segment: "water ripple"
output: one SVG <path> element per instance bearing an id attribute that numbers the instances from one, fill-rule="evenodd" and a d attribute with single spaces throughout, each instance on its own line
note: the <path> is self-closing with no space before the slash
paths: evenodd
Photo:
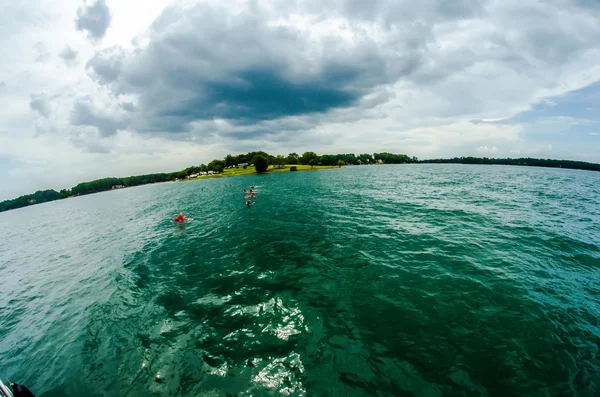
<path id="1" fill-rule="evenodd" d="M 403 396 L 597 396 L 600 391 L 600 181 L 597 173 L 567 170 L 448 165 L 352 167 L 332 171 L 246 177 L 145 186 L 55 202 L 0 214 L 0 272 L 4 287 L 0 302 L 2 373 L 27 384 L 41 396 L 278 396 Z M 245 208 L 240 191 L 252 184 L 261 185 L 255 207 Z M 194 221 L 174 226 L 169 218 L 183 209 Z"/>

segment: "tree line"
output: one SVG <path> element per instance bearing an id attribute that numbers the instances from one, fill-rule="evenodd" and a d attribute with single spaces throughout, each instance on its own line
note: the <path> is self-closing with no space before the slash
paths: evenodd
<path id="1" fill-rule="evenodd" d="M 530 158 L 489 158 L 485 157 L 481 158 L 475 157 L 454 157 L 456 158 L 444 159 L 423 160 L 422 163 L 444 163 L 467 164 L 507 165 L 558 168 L 574 169 L 596 171 L 600 171 L 600 164 L 585 162 L 581 161 L 565 160 L 542 159 Z"/>
<path id="2" fill-rule="evenodd" d="M 42 191 L 38 191 L 32 194 L 26 195 L 21 196 L 15 199 L 7 200 L 0 202 L 0 212 L 9 210 L 14 209 L 20 208 L 31 205 L 60 199 L 60 193 L 53 190 L 46 190 Z"/>
<path id="3" fill-rule="evenodd" d="M 258 172 L 265 172 L 270 164 L 279 168 L 288 165 L 350 165 L 373 164 L 380 160 L 386 163 L 393 164 L 417 162 L 415 157 L 411 158 L 407 156 L 388 153 L 362 154 L 331 154 L 319 155 L 314 152 L 305 152 L 301 155 L 294 152 L 287 155 L 272 155 L 262 151 L 255 151 L 236 155 L 229 154 L 223 159 L 216 159 L 208 163 L 189 167 L 177 172 L 150 174 L 118 178 L 111 177 L 80 183 L 70 189 L 38 191 L 32 194 L 24 195 L 14 199 L 0 202 L 0 212 L 46 202 L 110 190 L 115 186 L 124 187 L 130 187 L 153 183 L 172 181 L 185 178 L 191 175 L 206 172 L 222 173 L 227 168 L 241 166 L 246 167 L 250 165 L 254 166 Z"/>

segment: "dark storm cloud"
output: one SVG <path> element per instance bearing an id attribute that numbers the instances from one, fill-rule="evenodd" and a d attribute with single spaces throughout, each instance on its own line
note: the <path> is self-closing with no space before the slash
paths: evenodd
<path id="1" fill-rule="evenodd" d="M 323 75 L 297 82 L 286 78 L 278 69 L 266 67 L 239 71 L 236 76 L 239 81 L 193 81 L 196 76 L 182 74 L 171 81 L 174 86 L 188 82 L 190 90 L 199 94 L 160 108 L 156 115 L 160 117 L 175 117 L 187 122 L 199 119 L 222 118 L 249 122 L 324 111 L 333 108 L 350 105 L 360 97 L 361 92 L 343 88 L 359 73 L 351 68 L 347 70 L 339 69 Z"/>
<path id="2" fill-rule="evenodd" d="M 267 17 L 247 11 L 234 15 L 222 8 L 197 5 L 183 12 L 175 7 L 167 9 L 153 24 L 150 43 L 146 48 L 127 52 L 119 48 L 113 48 L 97 53 L 87 64 L 88 73 L 101 84 L 108 85 L 117 93 L 139 95 L 139 108 L 144 117 L 138 121 L 137 128 L 148 131 L 178 132 L 187 130 L 189 122 L 218 118 L 231 120 L 233 124 L 241 125 L 291 116 L 325 113 L 333 109 L 352 106 L 377 86 L 393 82 L 403 75 L 410 75 L 420 63 L 417 44 L 398 55 L 395 44 L 386 55 L 366 32 L 356 31 L 351 39 L 343 40 L 335 34 L 325 34 L 316 38 L 309 38 L 308 33 L 289 26 L 273 26 Z"/>
<path id="3" fill-rule="evenodd" d="M 82 31 L 86 31 L 90 40 L 95 41 L 101 39 L 105 34 L 110 24 L 111 20 L 110 11 L 104 0 L 96 0 L 96 2 L 90 5 L 84 5 L 77 10 L 76 25 L 77 30 Z"/>
<path id="4" fill-rule="evenodd" d="M 59 56 L 66 62 L 64 63 L 71 64 L 77 58 L 78 52 L 74 50 L 69 46 L 66 46 L 61 52 L 60 50 Z"/>
<path id="5" fill-rule="evenodd" d="M 294 131 L 286 125 L 303 118 L 307 130 L 325 122 L 341 123 L 371 117 L 369 110 L 393 98 L 396 92 L 392 85 L 400 81 L 442 99 L 445 108 L 436 109 L 437 117 L 452 117 L 486 112 L 487 91 L 468 84 L 474 79 L 476 85 L 489 84 L 479 78 L 480 70 L 492 80 L 495 73 L 526 74 L 539 65 L 558 68 L 567 63 L 570 56 L 576 56 L 595 46 L 596 25 L 549 24 L 556 16 L 557 9 L 534 3 L 506 5 L 484 1 L 461 1 L 426 0 L 422 2 L 382 0 L 367 2 L 356 0 L 335 0 L 328 2 L 313 0 L 272 0 L 265 9 L 257 1 L 250 1 L 247 8 L 232 10 L 223 5 L 196 4 L 183 8 L 176 5 L 167 8 L 151 26 L 146 46 L 129 49 L 114 47 L 96 53 L 86 66 L 89 75 L 117 95 L 136 97 L 136 107 L 120 106 L 129 114 L 127 126 L 135 131 L 159 134 L 178 134 L 176 139 L 203 131 L 197 125 L 204 121 L 226 119 L 228 129 L 207 129 L 206 133 L 237 137 L 241 134 L 254 137 L 272 135 L 281 131 Z M 296 25 L 280 22 L 291 15 L 300 15 L 306 18 Z M 100 120 L 88 119 L 89 124 Z"/>
<path id="6" fill-rule="evenodd" d="M 95 127 L 98 131 L 101 137 L 108 137 L 116 134 L 118 130 L 126 128 L 126 123 L 119 117 L 114 115 L 101 113 L 96 109 L 91 102 L 84 100 L 77 100 L 74 104 L 70 118 L 70 124 L 74 126 L 86 127 Z"/>
<path id="7" fill-rule="evenodd" d="M 51 113 L 51 109 L 50 100 L 45 93 L 34 93 L 36 94 L 31 94 L 31 98 L 29 104 L 31 109 L 36 111 L 40 113 L 43 117 L 48 118 Z"/>

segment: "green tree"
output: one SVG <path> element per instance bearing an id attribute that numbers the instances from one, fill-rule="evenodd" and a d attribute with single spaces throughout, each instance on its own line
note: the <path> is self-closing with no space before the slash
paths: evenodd
<path id="1" fill-rule="evenodd" d="M 286 158 L 282 155 L 277 155 L 274 160 L 273 163 L 275 166 L 276 164 L 278 168 L 283 168 L 283 167 L 286 163 Z"/>
<path id="2" fill-rule="evenodd" d="M 187 175 L 187 172 L 184 170 L 177 172 L 176 174 L 176 178 L 181 179 L 185 179 Z"/>
<path id="3" fill-rule="evenodd" d="M 299 160 L 300 163 L 304 165 L 310 164 L 310 161 L 314 159 L 316 164 L 318 160 L 318 156 L 316 153 L 312 152 L 305 152 Z"/>
<path id="4" fill-rule="evenodd" d="M 258 173 L 262 173 L 267 171 L 268 165 L 267 160 L 262 156 L 259 155 L 254 157 L 253 161 L 255 168 Z"/>
<path id="5" fill-rule="evenodd" d="M 339 159 L 337 163 L 337 164 L 340 168 L 345 165 L 345 162 L 343 160 Z"/>
<path id="6" fill-rule="evenodd" d="M 60 199 L 60 194 L 53 190 L 47 190 L 43 191 L 38 191 L 33 194 L 25 195 L 12 200 L 7 200 L 0 203 L 0 212 L 3 211 L 19 208 L 31 205 Z"/>
<path id="7" fill-rule="evenodd" d="M 309 164 L 311 167 L 312 168 L 317 164 L 317 160 L 316 158 L 312 158 L 309 162 Z"/>
<path id="8" fill-rule="evenodd" d="M 361 164 L 369 164 L 374 162 L 373 156 L 370 154 L 360 154 L 358 157 L 359 161 L 360 159 Z"/>
<path id="9" fill-rule="evenodd" d="M 404 154 L 394 154 L 386 152 L 381 153 L 375 153 L 373 157 L 376 160 L 381 160 L 387 164 L 397 164 L 412 163 L 413 159 L 408 156 Z"/>
<path id="10" fill-rule="evenodd" d="M 221 171 L 224 167 L 224 161 L 222 160 L 212 160 L 208 165 L 208 169 L 214 171 L 218 171 L 219 167 L 220 167 Z"/>
<path id="11" fill-rule="evenodd" d="M 286 163 L 294 165 L 294 164 L 298 164 L 298 161 L 299 157 L 297 153 L 293 152 L 289 154 L 286 160 Z"/>

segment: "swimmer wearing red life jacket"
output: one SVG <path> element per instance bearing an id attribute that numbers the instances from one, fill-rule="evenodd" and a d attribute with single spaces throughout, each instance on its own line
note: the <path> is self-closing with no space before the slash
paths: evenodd
<path id="1" fill-rule="evenodd" d="M 179 215 L 172 219 L 176 222 L 180 222 L 181 223 L 187 220 L 182 212 Z"/>

